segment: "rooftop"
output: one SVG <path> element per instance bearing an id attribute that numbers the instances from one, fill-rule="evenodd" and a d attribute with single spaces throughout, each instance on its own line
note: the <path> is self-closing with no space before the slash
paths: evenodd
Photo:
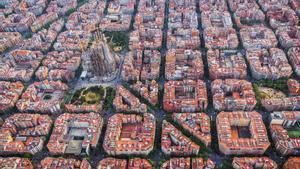
<path id="1" fill-rule="evenodd" d="M 12 109 L 15 105 L 21 95 L 24 88 L 24 85 L 20 82 L 12 82 L 0 81 L 0 112 L 6 112 Z"/>
<path id="2" fill-rule="evenodd" d="M 251 112 L 238 111 L 234 112 L 220 112 L 217 116 L 216 122 L 218 135 L 219 149 L 221 152 L 227 155 L 232 154 L 240 155 L 247 154 L 264 154 L 264 153 L 270 145 L 268 138 L 266 129 L 261 116 L 258 112 L 254 111 Z M 250 133 L 244 133 L 248 131 Z"/>
<path id="3" fill-rule="evenodd" d="M 247 61 L 248 61 L 253 78 L 258 79 L 277 79 L 287 77 L 287 78 L 291 76 L 293 72 L 292 71 L 292 67 L 290 66 L 285 54 L 284 51 L 278 48 L 271 48 L 269 49 L 251 49 L 247 50 L 246 57 Z"/>
<path id="4" fill-rule="evenodd" d="M 203 79 L 204 73 L 204 66 L 203 64 L 201 52 L 198 50 L 192 50 L 176 49 L 172 49 L 167 52 L 166 56 L 165 75 L 168 80 L 174 80 L 191 79 L 195 80 L 199 79 Z"/>
<path id="5" fill-rule="evenodd" d="M 296 169 L 297 168 L 298 169 L 298 167 L 300 164 L 300 158 L 298 157 L 290 157 L 285 163 L 284 162 L 283 169 Z"/>
<path id="6" fill-rule="evenodd" d="M 236 32 L 236 30 L 232 28 L 223 28 L 213 27 L 209 27 L 204 30 L 204 35 L 205 47 L 209 49 L 235 49 L 238 47 L 239 41 Z"/>
<path id="7" fill-rule="evenodd" d="M 124 87 L 122 85 L 118 85 L 116 88 L 116 93 L 115 97 L 113 101 L 113 105 L 117 112 L 130 112 L 143 113 L 147 112 L 147 105 L 143 103 L 134 95 Z"/>
<path id="8" fill-rule="evenodd" d="M 299 132 L 300 132 L 299 128 L 300 120 L 300 112 L 298 111 L 276 111 L 271 114 L 270 119 L 270 128 L 272 135 L 273 142 L 275 143 L 275 147 L 277 151 L 278 151 L 283 155 L 299 155 L 300 153 L 299 149 L 300 147 L 300 137 Z"/>
<path id="9" fill-rule="evenodd" d="M 234 157 L 232 164 L 232 165 L 234 169 L 251 168 L 260 168 L 262 165 L 264 168 L 268 168 L 277 169 L 278 167 L 276 163 L 276 162 L 271 159 L 267 157 Z"/>
<path id="10" fill-rule="evenodd" d="M 170 123 L 165 120 L 162 122 L 162 126 L 161 145 L 161 149 L 164 154 L 174 156 L 185 156 L 196 155 L 198 154 L 200 150 L 200 146 L 193 142 L 190 138 L 186 136 L 178 129 L 172 124 Z"/>
<path id="11" fill-rule="evenodd" d="M 12 157 L 8 157 L 4 158 L 0 158 L 0 168 L 16 168 L 29 169 L 33 169 L 33 166 L 30 160 L 26 158 Z"/>
<path id="12" fill-rule="evenodd" d="M 275 35 L 273 31 L 270 29 L 263 26 L 251 26 L 253 27 L 242 28 L 240 31 L 241 40 L 244 48 L 248 49 L 253 48 L 273 48 L 277 46 L 277 40 Z"/>
<path id="13" fill-rule="evenodd" d="M 247 66 L 243 55 L 242 52 L 235 50 L 211 50 L 211 49 L 207 51 L 207 59 L 209 71 L 210 78 L 213 79 L 238 78 L 236 79 L 246 79 L 247 75 Z"/>
<path id="14" fill-rule="evenodd" d="M 52 125 L 52 119 L 47 115 L 31 114 L 27 114 L 23 113 L 21 114 L 15 114 L 5 119 L 4 123 L 0 129 L 0 153 L 3 154 L 25 154 L 23 153 L 35 154 L 42 151 L 46 137 L 49 133 Z"/>
<path id="15" fill-rule="evenodd" d="M 5 55 L 5 56 L 0 59 L 0 79 L 3 80 L 12 81 L 16 81 L 29 82 L 31 79 L 34 73 L 35 69 L 37 69 L 41 61 L 44 57 L 44 55 L 39 51 L 21 50 L 17 49 L 12 51 L 11 51 Z"/>
<path id="16" fill-rule="evenodd" d="M 163 169 L 177 168 L 186 169 L 198 169 L 211 168 L 215 168 L 215 163 L 211 160 L 209 159 L 205 160 L 202 158 L 191 158 L 187 157 L 189 158 L 172 158 L 169 160 L 163 163 L 160 168 Z"/>
<path id="17" fill-rule="evenodd" d="M 123 66 L 121 73 L 121 76 L 122 80 L 126 81 L 137 80 L 154 80 L 159 78 L 160 65 L 161 61 L 161 55 L 159 51 L 157 50 L 135 50 L 131 51 L 125 56 Z"/>
<path id="18" fill-rule="evenodd" d="M 86 159 L 80 160 L 68 158 L 58 158 L 46 157 L 41 161 L 39 167 L 38 165 L 38 169 L 53 169 L 64 168 L 81 169 L 91 169 L 91 167 L 89 163 Z"/>
<path id="19" fill-rule="evenodd" d="M 297 76 L 300 76 L 300 47 L 293 47 L 289 49 L 287 53 L 287 56 L 290 61 L 291 64 L 293 68 L 294 72 Z"/>
<path id="20" fill-rule="evenodd" d="M 178 112 L 192 112 L 204 110 L 207 106 L 207 101 L 208 103 L 207 97 L 206 84 L 201 80 L 196 81 L 192 80 L 183 80 L 181 81 L 169 81 L 164 84 L 164 89 L 163 106 L 165 111 L 169 112 L 173 111 Z"/>
<path id="21" fill-rule="evenodd" d="M 103 120 L 101 116 L 95 113 L 81 114 L 72 114 L 66 113 L 59 116 L 55 121 L 54 128 L 48 143 L 47 146 L 51 154 L 57 155 L 60 154 L 73 154 L 78 155 L 85 154 L 89 154 L 91 148 L 96 148 L 98 143 L 102 128 L 103 124 Z"/>
<path id="22" fill-rule="evenodd" d="M 227 111 L 246 110 L 253 110 L 256 104 L 256 100 L 254 90 L 253 92 L 252 84 L 246 80 L 228 79 L 222 80 L 218 79 L 213 81 L 211 85 L 211 89 L 213 97 L 213 104 L 215 109 L 221 111 Z"/>
<path id="23" fill-rule="evenodd" d="M 151 169 L 152 167 L 152 165 L 148 160 L 140 158 L 133 158 L 128 160 L 124 159 L 109 158 L 111 157 L 103 159 L 99 162 L 98 169 L 114 168 L 123 169 L 134 169 L 138 168 L 147 169 Z"/>
<path id="24" fill-rule="evenodd" d="M 115 114 L 114 116 L 110 117 L 108 123 L 103 145 L 104 150 L 111 155 L 118 155 L 122 154 L 129 155 L 148 155 L 152 151 L 154 146 L 155 132 L 155 118 L 151 113 L 146 113 L 142 115 L 128 114 Z"/>
<path id="25" fill-rule="evenodd" d="M 60 111 L 61 109 L 60 105 L 64 97 L 65 93 L 68 89 L 67 85 L 59 81 L 50 81 L 46 80 L 39 82 L 35 82 L 28 86 L 25 92 L 24 92 L 19 100 L 16 105 L 19 111 L 24 112 L 31 112 L 50 113 L 56 113 Z"/>
<path id="26" fill-rule="evenodd" d="M 208 115 L 204 113 L 173 113 L 172 115 L 172 119 L 176 122 L 182 127 L 186 130 L 192 135 L 194 136 L 202 142 L 207 146 L 210 146 L 211 144 L 211 130 L 210 119 Z"/>

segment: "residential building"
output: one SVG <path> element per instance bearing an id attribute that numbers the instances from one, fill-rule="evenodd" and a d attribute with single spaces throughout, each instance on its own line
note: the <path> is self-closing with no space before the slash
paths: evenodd
<path id="1" fill-rule="evenodd" d="M 277 40 L 275 35 L 273 31 L 270 29 L 263 26 L 254 26 L 252 27 L 242 28 L 240 31 L 241 40 L 244 48 L 248 49 L 253 48 L 272 48 L 277 47 Z"/>
<path id="2" fill-rule="evenodd" d="M 290 77 L 293 73 L 292 68 L 289 64 L 288 60 L 285 55 L 284 51 L 278 48 L 272 48 L 268 49 L 251 49 L 247 50 L 246 57 L 247 60 L 249 64 L 251 72 L 253 78 L 258 79 L 271 79 L 273 80 L 286 77 Z"/>
<path id="3" fill-rule="evenodd" d="M 126 169 L 127 162 L 126 159 L 118 159 L 110 157 L 106 158 L 100 161 L 98 165 L 98 168 L 96 169 L 104 169 L 111 168 L 122 169 Z"/>
<path id="4" fill-rule="evenodd" d="M 113 105 L 117 112 L 131 112 L 142 113 L 146 113 L 147 111 L 147 105 L 146 105 L 140 101 L 140 100 L 124 87 L 122 85 L 118 85 L 116 88 L 116 93 L 115 97 L 113 101 Z"/>
<path id="5" fill-rule="evenodd" d="M 204 30 L 204 35 L 205 47 L 211 49 L 236 49 L 238 46 L 239 42 L 235 29 L 231 28 L 225 28 L 209 27 Z"/>
<path id="6" fill-rule="evenodd" d="M 300 158 L 298 157 L 291 157 L 284 163 L 283 168 L 284 169 L 299 169 L 300 163 Z"/>
<path id="7" fill-rule="evenodd" d="M 211 27 L 224 28 L 232 28 L 233 24 L 232 22 L 230 13 L 226 11 L 216 11 L 211 10 L 207 11 L 202 11 L 201 16 L 201 21 L 203 30 L 204 29 Z"/>
<path id="8" fill-rule="evenodd" d="M 33 155 L 37 153 L 42 151 L 46 138 L 50 133 L 51 125 L 52 127 L 52 122 L 51 118 L 47 115 L 31 114 L 27 114 L 23 113 L 21 114 L 17 113 L 5 119 L 4 124 L 0 128 L 0 154 L 23 154 L 28 153 Z M 0 165 L 1 167 L 1 162 Z"/>
<path id="9" fill-rule="evenodd" d="M 25 13 L 12 14 L 5 18 L 5 17 L 1 19 L 0 26 L 0 31 L 3 32 L 18 32 L 22 33 L 28 31 L 35 20 L 36 18 L 34 14 L 30 12 L 23 12 Z"/>
<path id="10" fill-rule="evenodd" d="M 128 81 L 143 80 L 141 81 L 148 80 L 154 80 L 159 78 L 160 71 L 161 55 L 159 51 L 157 50 L 134 50 L 132 51 L 131 51 L 125 56 L 123 66 L 121 73 L 121 77 L 123 81 Z"/>
<path id="11" fill-rule="evenodd" d="M 58 52 L 59 51 L 48 52 L 47 56 L 45 58 L 42 62 L 42 66 L 39 68 L 35 74 L 38 79 L 41 80 L 46 80 L 46 79 L 55 81 L 59 80 L 64 82 L 68 82 L 72 81 L 75 77 L 75 74 L 79 67 L 81 62 L 81 53 L 77 51 L 72 51 L 64 50 L 66 51 Z M 48 76 L 44 76 L 45 72 Z M 46 73 L 44 69 L 48 70 Z M 64 72 L 60 74 L 59 72 Z"/>
<path id="12" fill-rule="evenodd" d="M 231 79 L 226 79 L 224 80 L 218 79 L 213 81 L 211 85 L 211 89 L 213 97 L 213 103 L 214 109 L 218 110 L 219 111 L 234 111 L 241 110 L 248 111 L 253 110 L 257 102 L 256 99 L 251 83 L 245 80 Z"/>
<path id="13" fill-rule="evenodd" d="M 109 157 L 100 161 L 97 169 L 117 168 L 120 169 L 138 169 L 136 168 L 143 169 L 151 169 L 153 168 L 151 164 L 148 160 L 139 158 L 133 158 L 128 160 L 128 163 L 126 159 L 118 159 Z"/>
<path id="14" fill-rule="evenodd" d="M 141 0 L 138 5 L 138 11 L 135 17 L 134 28 L 135 29 L 143 28 L 143 27 L 152 29 L 154 28 L 163 29 L 164 23 L 165 2 L 164 0 L 157 0 L 153 1 L 149 0 Z"/>
<path id="15" fill-rule="evenodd" d="M 287 56 L 292 66 L 294 71 L 297 76 L 300 76 L 300 47 L 293 47 L 289 49 L 287 53 Z"/>
<path id="16" fill-rule="evenodd" d="M 53 12 L 49 13 L 46 13 L 38 17 L 37 18 L 32 24 L 30 28 L 31 28 L 31 31 L 35 33 L 36 32 L 40 30 L 48 24 L 52 23 L 53 22 L 58 19 L 58 14 Z"/>
<path id="17" fill-rule="evenodd" d="M 299 17 L 300 15 L 300 2 L 296 0 L 292 0 L 288 1 L 290 2 L 290 7 L 296 12 Z"/>
<path id="18" fill-rule="evenodd" d="M 229 7 L 231 11 L 235 13 L 236 12 L 242 8 L 248 8 L 248 9 L 252 8 L 259 9 L 259 7 L 255 0 L 228 0 Z"/>
<path id="19" fill-rule="evenodd" d="M 120 0 L 113 0 L 115 1 L 110 1 L 108 4 L 106 17 L 105 15 L 100 22 L 101 27 L 99 28 L 103 31 L 127 31 L 129 30 L 133 12 L 134 12 L 134 6 L 136 5 L 136 1 L 134 0 L 128 0 L 124 1 Z"/>
<path id="20" fill-rule="evenodd" d="M 49 51 L 52 45 L 52 44 L 56 39 L 59 33 L 63 29 L 64 25 L 64 20 L 62 19 L 60 19 L 51 23 L 48 29 L 43 29 L 32 35 L 32 37 L 28 39 L 23 40 L 19 45 L 22 49 L 33 50 L 39 50 L 43 52 L 45 52 Z"/>
<path id="21" fill-rule="evenodd" d="M 195 80 L 199 79 L 203 79 L 204 73 L 204 66 L 203 64 L 201 52 L 198 50 L 194 50 L 176 49 L 172 49 L 167 51 L 166 57 L 165 70 L 165 75 L 166 79 L 171 80 L 176 80 L 191 79 Z"/>
<path id="22" fill-rule="evenodd" d="M 77 9 L 77 11 L 69 15 L 68 20 L 66 24 L 66 29 L 71 30 L 83 30 L 89 32 L 93 31 L 97 29 L 98 29 L 98 25 L 100 22 L 106 6 L 106 1 L 100 0 L 93 0 L 86 3 L 82 5 L 82 6 Z"/>
<path id="23" fill-rule="evenodd" d="M 233 160 L 232 165 L 234 169 L 258 168 L 267 169 L 277 169 L 278 167 L 278 166 L 275 161 L 267 157 L 234 157 Z"/>
<path id="24" fill-rule="evenodd" d="M 252 154 L 256 155 L 259 154 L 263 154 L 267 150 L 270 145 L 268 138 L 267 131 L 262 119 L 262 117 L 259 113 L 255 111 L 250 112 L 238 111 L 233 112 L 220 112 L 217 116 L 216 121 L 218 137 L 219 149 L 222 153 L 226 155 L 230 155 L 234 154 L 237 155 Z"/>
<path id="25" fill-rule="evenodd" d="M 7 112 L 13 108 L 21 95 L 23 91 L 24 87 L 24 85 L 20 82 L 14 82 L 0 81 L 0 112 L 4 113 Z"/>
<path id="26" fill-rule="evenodd" d="M 89 163 L 86 159 L 80 160 L 69 158 L 65 158 L 59 157 L 61 158 L 46 157 L 41 161 L 39 166 L 36 168 L 41 169 L 56 169 L 61 168 L 78 169 L 91 169 L 91 167 Z"/>
<path id="27" fill-rule="evenodd" d="M 100 22 L 100 29 L 103 31 L 128 31 L 130 27 L 131 19 L 131 15 L 121 14 L 112 14 L 104 16 Z"/>
<path id="28" fill-rule="evenodd" d="M 153 105 L 157 105 L 158 103 L 159 85 L 155 80 L 151 80 L 153 81 L 148 81 L 144 82 L 138 81 L 134 83 L 130 86 L 134 91 L 138 92 L 140 96 L 141 96 L 145 99 L 150 103 Z"/>
<path id="29" fill-rule="evenodd" d="M 85 31 L 81 30 L 69 30 L 59 34 L 58 38 L 57 36 L 57 41 L 55 42 L 53 46 L 55 50 L 60 51 L 60 52 L 65 50 L 80 51 L 82 52 L 86 50 L 88 46 L 88 44 L 90 40 L 92 35 L 89 33 Z"/>
<path id="30" fill-rule="evenodd" d="M 300 26 L 296 26 L 294 27 L 281 27 L 276 30 L 276 34 L 278 38 L 281 45 L 282 46 L 287 49 L 291 47 L 300 47 Z"/>
<path id="31" fill-rule="evenodd" d="M 205 160 L 202 158 L 192 158 L 189 157 L 185 158 L 172 158 L 169 160 L 165 162 L 161 165 L 160 169 L 171 169 L 175 168 L 186 169 L 215 169 L 216 167 L 215 162 L 209 159 Z"/>
<path id="32" fill-rule="evenodd" d="M 199 49 L 200 44 L 200 34 L 198 29 L 196 28 L 188 28 L 190 29 L 182 28 L 170 28 L 167 33 L 167 47 L 169 50 L 172 49 Z"/>
<path id="33" fill-rule="evenodd" d="M 37 0 L 31 1 L 25 0 L 21 0 L 17 7 L 15 8 L 14 12 L 17 13 L 31 12 L 32 13 L 36 16 L 38 16 L 42 14 L 48 3 L 48 0 Z"/>
<path id="34" fill-rule="evenodd" d="M 22 40 L 21 35 L 20 33 L 16 32 L 0 32 L 0 53 L 4 52 L 8 49 L 12 48 L 13 47 L 17 44 Z"/>
<path id="35" fill-rule="evenodd" d="M 205 110 L 207 106 L 208 102 L 207 97 L 206 84 L 201 80 L 196 81 L 192 80 L 184 80 L 180 81 L 169 81 L 164 84 L 164 89 L 163 106 L 165 111 L 170 112 L 174 111 L 175 112 L 195 112 Z"/>
<path id="36" fill-rule="evenodd" d="M 74 114 L 64 113 L 57 118 L 55 122 L 53 131 L 49 140 L 47 147 L 51 155 L 55 155 L 68 154 L 73 154 L 78 155 L 85 154 L 89 155 L 92 148 L 96 148 L 99 140 L 103 124 L 103 120 L 101 116 L 96 113 L 78 114 Z"/>
<path id="37" fill-rule="evenodd" d="M 254 26 L 263 26 L 265 21 L 265 14 L 260 9 L 256 3 L 256 2 L 252 0 L 247 0 L 249 1 L 253 1 L 244 4 L 242 3 L 238 3 L 238 7 L 234 13 L 235 14 L 233 14 L 236 25 L 240 28 L 244 28 Z M 247 2 L 246 0 L 245 2 Z"/>
<path id="38" fill-rule="evenodd" d="M 247 77 L 247 66 L 242 52 L 235 50 L 208 50 L 207 53 L 207 58 L 209 73 L 210 78 L 213 79 L 223 79 L 227 78 L 246 79 Z"/>
<path id="39" fill-rule="evenodd" d="M 196 12 L 196 1 L 194 0 L 188 1 L 184 1 L 170 0 L 169 3 L 169 8 L 168 23 L 168 27 L 171 31 L 172 30 L 176 28 L 190 29 L 194 28 L 197 29 L 198 25 L 198 16 Z"/>
<path id="40" fill-rule="evenodd" d="M 19 0 L 2 0 L 0 3 L 1 6 L 4 6 L 0 9 L 0 13 L 4 13 L 2 14 L 7 15 L 12 14 L 19 4 L 20 3 Z"/>
<path id="41" fill-rule="evenodd" d="M 161 149 L 164 154 L 174 156 L 185 156 L 196 155 L 198 154 L 200 150 L 200 146 L 192 141 L 189 137 L 186 136 L 178 129 L 172 124 L 171 123 L 166 121 L 167 120 L 163 120 L 162 125 L 161 145 Z"/>
<path id="42" fill-rule="evenodd" d="M 280 6 L 282 7 L 278 7 L 270 9 L 266 14 L 267 17 L 269 21 L 270 26 L 274 29 L 281 28 L 279 27 L 297 26 L 299 22 L 299 19 L 294 10 L 289 7 L 284 7 Z"/>
<path id="43" fill-rule="evenodd" d="M 129 43 L 129 49 L 132 50 L 137 49 L 141 50 L 146 49 L 160 49 L 162 46 L 162 30 L 160 29 L 142 28 L 140 28 L 140 29 L 132 31 L 130 34 Z"/>
<path id="44" fill-rule="evenodd" d="M 222 11 L 226 11 L 228 10 L 227 3 L 223 0 L 201 0 L 200 2 L 199 0 L 199 5 L 200 11 L 210 11 L 208 10 L 215 11 L 213 10 Z"/>
<path id="45" fill-rule="evenodd" d="M 16 81 L 29 82 L 31 79 L 35 71 L 38 67 L 41 61 L 44 57 L 44 55 L 39 51 L 21 50 L 18 49 L 11 51 L 8 53 L 6 53 L 4 57 L 0 59 L 0 80 L 11 81 Z"/>
<path id="46" fill-rule="evenodd" d="M 18 169 L 16 168 L 29 169 L 33 169 L 33 166 L 30 160 L 26 158 L 12 157 L 8 157 L 4 158 L 0 158 L 0 168 L 9 168 L 14 169 L 14 168 Z"/>
<path id="47" fill-rule="evenodd" d="M 259 3 L 261 7 L 264 12 L 266 12 L 275 8 L 276 8 L 286 7 L 288 5 L 289 1 L 287 0 L 258 0 L 258 5 Z"/>
<path id="48" fill-rule="evenodd" d="M 173 113 L 172 115 L 172 119 L 177 123 L 184 129 L 203 143 L 207 147 L 211 145 L 211 129 L 210 120 L 209 116 L 204 113 L 187 113 L 183 112 L 185 113 Z"/>
<path id="49" fill-rule="evenodd" d="M 271 114 L 270 119 L 270 126 L 271 136 L 275 145 L 276 150 L 282 154 L 283 155 L 299 155 L 300 153 L 300 138 L 298 137 L 292 137 L 291 132 L 292 131 L 300 131 L 296 128 L 299 124 L 300 120 L 300 111 L 276 111 Z"/>
<path id="50" fill-rule="evenodd" d="M 57 113 L 61 111 L 61 104 L 63 100 L 65 94 L 68 89 L 67 85 L 59 81 L 50 81 L 47 80 L 39 82 L 35 82 L 27 87 L 26 91 L 24 92 L 19 100 L 16 105 L 19 111 L 24 112 L 31 112 L 50 113 Z"/>
<path id="51" fill-rule="evenodd" d="M 140 158 L 132 158 L 134 159 L 129 159 L 128 164 L 128 169 L 134 169 L 138 168 L 147 169 L 152 169 L 153 167 L 152 165 L 148 160 Z"/>
<path id="52" fill-rule="evenodd" d="M 57 13 L 60 17 L 64 16 L 70 12 L 67 11 L 70 11 L 76 8 L 78 4 L 77 5 L 77 0 L 51 0 L 48 5 L 46 11 L 47 13 L 51 13 L 52 12 Z"/>
<path id="53" fill-rule="evenodd" d="M 104 151 L 110 155 L 147 155 L 154 149 L 154 145 L 156 126 L 155 116 L 149 113 L 146 113 L 142 115 L 132 114 L 116 114 L 109 118 L 107 128 L 104 139 L 103 145 Z"/>

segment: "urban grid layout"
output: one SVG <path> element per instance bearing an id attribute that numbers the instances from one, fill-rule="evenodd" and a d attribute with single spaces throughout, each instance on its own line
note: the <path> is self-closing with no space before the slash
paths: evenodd
<path id="1" fill-rule="evenodd" d="M 300 169 L 300 0 L 0 0 L 0 169 Z"/>

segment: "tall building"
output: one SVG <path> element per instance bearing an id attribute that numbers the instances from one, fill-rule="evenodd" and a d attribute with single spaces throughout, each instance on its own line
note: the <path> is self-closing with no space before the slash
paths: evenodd
<path id="1" fill-rule="evenodd" d="M 96 39 L 90 48 L 86 55 L 83 56 L 83 66 L 84 72 L 85 70 L 89 77 L 107 77 L 112 75 L 115 74 L 118 68 L 119 62 L 119 56 L 111 51 L 107 43 L 107 41 L 105 37 L 101 32 L 96 35 Z"/>

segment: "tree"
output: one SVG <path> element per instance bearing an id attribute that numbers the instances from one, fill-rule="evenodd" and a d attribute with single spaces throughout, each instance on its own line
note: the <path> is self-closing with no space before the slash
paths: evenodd
<path id="1" fill-rule="evenodd" d="M 129 38 L 126 33 L 127 32 L 118 31 L 116 32 L 105 32 L 105 36 L 107 36 L 112 43 L 112 47 L 116 47 L 121 46 L 123 48 L 124 48 L 128 49 L 129 39 Z"/>

